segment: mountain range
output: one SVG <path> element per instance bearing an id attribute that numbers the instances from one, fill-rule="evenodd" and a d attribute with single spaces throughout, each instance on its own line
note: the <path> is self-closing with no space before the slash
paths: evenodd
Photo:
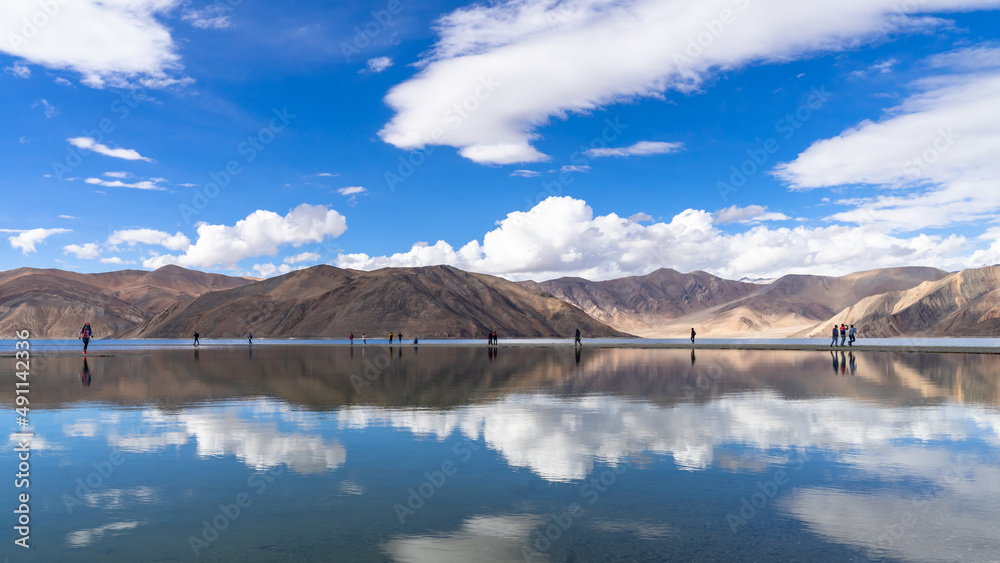
<path id="1" fill-rule="evenodd" d="M 504 337 L 570 337 L 577 328 L 587 337 L 617 337 L 684 338 L 695 328 L 700 337 L 762 338 L 767 337 L 824 337 L 833 323 L 856 324 L 862 337 L 935 336 L 1000 336 L 1000 265 L 949 273 L 926 267 L 887 268 L 834 277 L 811 275 L 786 275 L 766 283 L 728 280 L 702 271 L 683 273 L 664 268 L 646 275 L 596 282 L 578 278 L 513 282 L 498 277 L 441 266 L 355 271 L 320 265 L 264 280 L 212 274 L 167 265 L 153 272 L 132 270 L 94 274 L 23 268 L 0 273 L 0 328 L 8 334 L 27 328 L 35 338 L 75 338 L 84 321 L 91 323 L 98 338 L 185 338 L 197 331 L 206 338 L 245 337 L 250 330 L 258 337 L 345 337 L 350 333 L 383 339 L 391 332 L 411 338 L 480 338 L 493 329 Z"/>

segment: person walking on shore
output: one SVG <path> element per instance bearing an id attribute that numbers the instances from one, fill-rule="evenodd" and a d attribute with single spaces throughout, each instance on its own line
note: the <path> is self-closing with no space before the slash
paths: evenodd
<path id="1" fill-rule="evenodd" d="M 199 334 L 198 332 L 194 332 L 193 336 L 194 338 L 193 344 L 194 346 L 198 346 L 200 345 Z"/>
<path id="2" fill-rule="evenodd" d="M 363 344 L 366 345 L 366 333 L 363 333 L 362 336 Z"/>
<path id="3" fill-rule="evenodd" d="M 840 345 L 842 348 L 845 344 L 847 336 L 847 328 L 845 324 L 841 324 L 839 329 L 840 333 L 841 343 L 840 341 Z"/>
<path id="4" fill-rule="evenodd" d="M 354 336 L 352 332 L 349 336 L 350 344 L 353 345 Z"/>
<path id="5" fill-rule="evenodd" d="M 391 345 L 393 343 L 394 333 L 390 333 L 389 338 L 389 344 Z"/>
<path id="6" fill-rule="evenodd" d="M 400 332 L 399 331 L 397 338 L 398 338 L 398 341 L 401 345 L 403 338 L 403 334 Z"/>
<path id="7" fill-rule="evenodd" d="M 89 322 L 86 322 L 79 334 L 79 338 L 83 341 L 83 354 L 86 355 L 90 339 L 94 336 Z"/>
<path id="8" fill-rule="evenodd" d="M 853 343 L 856 339 L 856 329 L 853 324 L 851 324 L 848 332 L 849 340 L 849 345 L 853 347 Z"/>
<path id="9" fill-rule="evenodd" d="M 696 332 L 694 328 L 692 326 L 691 330 L 691 334 L 690 336 L 692 345 L 695 342 Z"/>
<path id="10" fill-rule="evenodd" d="M 580 330 L 577 328 L 575 332 L 575 346 L 581 346 L 582 348 L 581 334 Z"/>
<path id="11" fill-rule="evenodd" d="M 837 325 L 833 325 L 832 335 L 832 339 L 831 346 L 833 347 L 837 347 L 838 329 Z"/>
<path id="12" fill-rule="evenodd" d="M 252 332 L 248 332 L 248 343 L 251 348 L 252 346 L 252 341 L 253 339 Z"/>

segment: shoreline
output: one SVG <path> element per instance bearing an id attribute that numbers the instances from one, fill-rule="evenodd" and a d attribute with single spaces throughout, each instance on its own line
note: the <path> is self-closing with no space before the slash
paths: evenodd
<path id="1" fill-rule="evenodd" d="M 606 339 L 583 342 L 582 349 L 615 349 L 720 350 L 854 352 L 962 353 L 967 354 L 1000 354 L 1000 341 L 994 346 L 985 346 L 979 343 L 962 344 L 959 337 L 955 345 L 928 344 L 902 337 L 898 342 L 889 341 L 873 342 L 857 341 L 854 346 L 835 346 L 819 343 L 741 340 L 696 342 L 668 342 L 651 340 L 647 342 L 633 340 L 621 341 Z M 90 357 L 101 357 L 112 351 L 250 349 L 245 341 L 232 339 L 206 340 L 196 347 L 187 339 L 136 339 L 110 340 L 92 340 Z M 260 339 L 252 346 L 270 348 L 282 346 L 380 348 L 392 347 L 479 348 L 491 347 L 484 342 L 458 339 L 454 340 L 437 339 L 422 341 L 416 345 L 411 342 L 389 344 L 384 338 L 364 344 L 356 342 L 352 345 L 346 341 L 325 341 L 321 339 Z M 62 339 L 42 340 L 33 341 L 33 349 L 40 354 L 52 356 L 84 356 L 77 342 Z M 576 348 L 572 339 L 511 339 L 502 341 L 493 348 Z M 13 347 L 8 351 L 0 352 L 0 357 L 14 357 Z"/>

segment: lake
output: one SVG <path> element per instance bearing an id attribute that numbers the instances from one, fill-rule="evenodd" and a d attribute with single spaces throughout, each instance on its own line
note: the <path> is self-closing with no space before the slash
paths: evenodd
<path id="1" fill-rule="evenodd" d="M 39 347 L 30 374 L 30 488 L 15 488 L 18 440 L 12 437 L 0 455 L 9 561 L 633 561 L 637 560 L 998 561 L 1000 549 L 1000 356 L 975 354 L 593 348 L 376 345 L 366 345 L 206 346 L 95 346 L 86 360 L 56 344 Z M 0 359 L 9 434 L 16 432 L 14 357 Z M 30 493 L 30 550 L 14 546 L 18 493 Z"/>

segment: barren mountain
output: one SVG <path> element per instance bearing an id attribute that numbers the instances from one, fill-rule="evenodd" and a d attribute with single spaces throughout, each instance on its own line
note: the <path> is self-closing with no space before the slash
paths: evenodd
<path id="1" fill-rule="evenodd" d="M 588 316 L 577 308 L 557 299 L 545 296 L 498 277 L 469 273 L 447 266 L 415 268 L 390 268 L 368 272 L 345 270 L 327 266 L 316 266 L 230 290 L 212 292 L 190 302 L 176 305 L 123 335 L 127 337 L 186 337 L 196 330 L 206 337 L 244 337 L 249 330 L 259 337 L 344 337 L 353 332 L 357 337 L 366 332 L 370 338 L 386 338 L 390 332 L 402 332 L 409 339 L 416 337 L 484 337 L 487 331 L 495 330 L 502 336 L 571 336 L 578 327 L 587 337 L 628 336 Z"/>
<path id="2" fill-rule="evenodd" d="M 731 337 L 785 337 L 807 329 L 863 298 L 889 291 L 909 289 L 925 281 L 942 279 L 948 273 L 933 268 L 907 267 L 873 270 L 836 277 L 805 275 L 786 275 L 766 285 L 729 281 L 701 272 L 683 274 L 668 270 L 659 270 L 649 275 L 602 282 L 591 282 L 577 278 L 566 278 L 541 283 L 523 282 L 532 287 L 537 287 L 581 308 L 615 328 L 646 337 L 686 337 L 693 326 L 700 336 Z"/>
<path id="3" fill-rule="evenodd" d="M 191 300 L 210 291 L 238 287 L 252 282 L 243 278 L 198 272 L 174 266 L 166 266 L 153 272 L 132 270 L 93 274 L 83 274 L 55 269 L 21 268 L 0 273 L 0 330 L 7 334 L 27 328 L 33 338 L 75 338 L 84 322 L 90 322 L 99 339 L 113 336 L 133 327 L 174 304 Z"/>
<path id="4" fill-rule="evenodd" d="M 748 295 L 760 289 L 761 285 L 727 280 L 701 271 L 683 274 L 671 269 L 659 269 L 649 274 L 599 282 L 593 282 L 581 278 L 569 277 L 542 282 L 524 281 L 522 285 L 550 294 L 582 309 L 593 317 L 617 329 L 642 336 L 656 336 L 658 327 L 667 321 L 730 302 Z"/>
<path id="5" fill-rule="evenodd" d="M 887 292 L 870 296 L 848 306 L 832 317 L 802 332 L 805 336 L 826 336 L 834 323 L 855 324 L 864 337 L 932 336 L 1000 336 L 1000 265 L 982 268 L 963 270 L 934 281 L 929 281 L 907 290 Z"/>

